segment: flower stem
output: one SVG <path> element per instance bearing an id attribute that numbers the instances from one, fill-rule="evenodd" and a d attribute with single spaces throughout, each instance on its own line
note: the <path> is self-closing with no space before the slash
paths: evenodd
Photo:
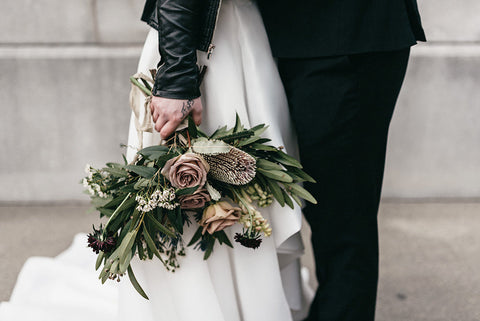
<path id="1" fill-rule="evenodd" d="M 144 93 L 145 95 L 150 96 L 152 95 L 151 91 L 142 84 L 136 79 L 132 76 L 131 78 L 130 76 L 130 81 Z"/>

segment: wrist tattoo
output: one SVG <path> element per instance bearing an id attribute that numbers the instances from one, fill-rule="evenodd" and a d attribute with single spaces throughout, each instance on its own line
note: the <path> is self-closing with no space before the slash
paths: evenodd
<path id="1" fill-rule="evenodd" d="M 193 99 L 185 101 L 184 100 L 183 105 L 181 111 L 182 112 L 182 116 L 184 117 L 190 112 L 193 107 L 194 101 Z"/>

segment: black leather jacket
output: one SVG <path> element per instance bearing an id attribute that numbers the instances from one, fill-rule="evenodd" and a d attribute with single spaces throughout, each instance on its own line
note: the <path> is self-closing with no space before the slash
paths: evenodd
<path id="1" fill-rule="evenodd" d="M 152 27 L 159 31 L 159 50 L 161 59 L 158 64 L 155 82 L 152 92 L 154 96 L 177 99 L 193 99 L 200 96 L 199 85 L 199 69 L 197 65 L 196 49 L 211 53 L 214 47 L 212 41 L 221 0 L 147 0 L 142 15 L 142 20 L 146 22 Z"/>

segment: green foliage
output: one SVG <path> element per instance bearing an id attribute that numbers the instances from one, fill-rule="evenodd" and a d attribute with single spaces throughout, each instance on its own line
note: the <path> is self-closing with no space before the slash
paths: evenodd
<path id="1" fill-rule="evenodd" d="M 124 167 L 129 171 L 133 172 L 142 177 L 149 179 L 153 177 L 157 171 L 157 169 L 152 167 L 148 167 L 135 165 L 128 165 Z"/>
<path id="2" fill-rule="evenodd" d="M 316 183 L 314 179 L 304 171 L 299 161 L 283 152 L 281 147 L 272 146 L 270 139 L 261 136 L 268 127 L 263 123 L 248 129 L 244 127 L 237 113 L 233 128 L 225 126 L 219 128 L 210 136 L 201 131 L 195 124 L 192 117 L 188 115 L 188 126 L 178 130 L 164 145 L 150 146 L 140 150 L 135 161 L 129 164 L 123 155 L 124 164 L 108 163 L 100 171 L 87 166 L 88 175 L 82 182 L 88 188 L 93 206 L 107 221 L 98 240 L 114 240 L 111 250 L 99 251 L 95 266 L 103 284 L 108 279 L 115 279 L 127 273 L 133 286 L 145 299 L 149 298 L 136 279 L 130 263 L 135 254 L 141 259 L 152 259 L 156 257 L 162 262 L 167 270 L 172 271 L 179 267 L 177 256 L 184 256 L 183 230 L 185 222 L 191 223 L 192 216 L 199 223 L 204 208 L 195 209 L 195 214 L 189 217 L 186 210 L 182 210 L 178 203 L 181 196 L 194 194 L 200 188 L 205 188 L 211 197 L 206 206 L 225 198 L 243 206 L 242 219 L 250 215 L 258 215 L 256 208 L 267 206 L 275 200 L 282 206 L 286 205 L 293 209 L 295 200 L 300 206 L 303 199 L 315 204 L 316 200 L 307 190 L 298 184 L 302 182 Z M 159 174 L 167 161 L 188 151 L 205 155 L 216 155 L 230 152 L 234 147 L 252 156 L 255 160 L 256 176 L 245 185 L 233 185 L 215 180 L 210 172 L 206 185 L 180 189 L 173 188 L 167 177 Z M 212 234 L 202 233 L 203 227 L 199 225 L 188 245 L 204 251 L 204 260 L 208 259 L 212 254 L 217 240 L 220 245 L 234 247 L 224 230 Z M 145 92 L 150 92 L 152 86 L 145 77 L 131 78 L 132 82 Z M 164 197 L 150 208 L 152 197 L 168 190 L 174 190 L 175 200 Z M 222 164 L 225 157 L 217 157 L 218 164 Z M 268 224 L 261 232 L 268 236 Z M 164 201 L 167 205 L 158 205 Z M 252 229 L 246 234 L 251 235 Z M 260 232 L 255 232 L 259 238 Z"/>
<path id="3" fill-rule="evenodd" d="M 169 152 L 169 148 L 167 146 L 159 145 L 155 145 L 157 146 L 152 146 L 141 149 L 143 150 L 138 151 L 138 155 L 139 154 L 151 160 L 155 160 Z"/>
<path id="4" fill-rule="evenodd" d="M 148 296 L 146 294 L 143 289 L 138 282 L 136 278 L 130 265 L 129 265 L 127 269 L 127 273 L 130 280 L 132 284 L 138 293 L 143 297 L 148 300 L 149 300 Z"/>

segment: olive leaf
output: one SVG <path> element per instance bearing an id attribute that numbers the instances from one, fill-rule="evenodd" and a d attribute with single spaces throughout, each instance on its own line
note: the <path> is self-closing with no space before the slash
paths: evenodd
<path id="1" fill-rule="evenodd" d="M 302 166 L 299 161 L 285 153 L 280 150 L 277 150 L 277 152 L 275 154 L 271 155 L 274 160 L 285 165 L 287 165 L 298 168 L 302 169 Z"/>
<path id="2" fill-rule="evenodd" d="M 256 163 L 257 167 L 267 170 L 283 170 L 284 168 L 280 165 L 276 163 L 269 161 L 265 159 L 259 158 Z"/>
<path id="3" fill-rule="evenodd" d="M 266 177 L 274 179 L 278 181 L 289 183 L 293 182 L 293 181 L 292 177 L 287 174 L 286 172 L 278 170 L 265 170 L 261 168 L 257 168 L 257 171 L 261 173 Z"/>
<path id="4" fill-rule="evenodd" d="M 148 179 L 152 178 L 157 171 L 157 169 L 152 167 L 141 166 L 135 165 L 128 165 L 124 167 L 126 168 L 126 169 L 139 175 L 140 176 L 141 176 Z"/>
<path id="5" fill-rule="evenodd" d="M 134 287 L 141 296 L 148 300 L 150 299 L 148 297 L 138 282 L 136 278 L 130 265 L 129 265 L 127 269 L 127 272 L 129 279 Z"/>
<path id="6" fill-rule="evenodd" d="M 317 202 L 313 195 L 301 186 L 295 183 L 291 184 L 286 183 L 285 185 L 290 192 L 314 204 L 317 204 Z"/>

